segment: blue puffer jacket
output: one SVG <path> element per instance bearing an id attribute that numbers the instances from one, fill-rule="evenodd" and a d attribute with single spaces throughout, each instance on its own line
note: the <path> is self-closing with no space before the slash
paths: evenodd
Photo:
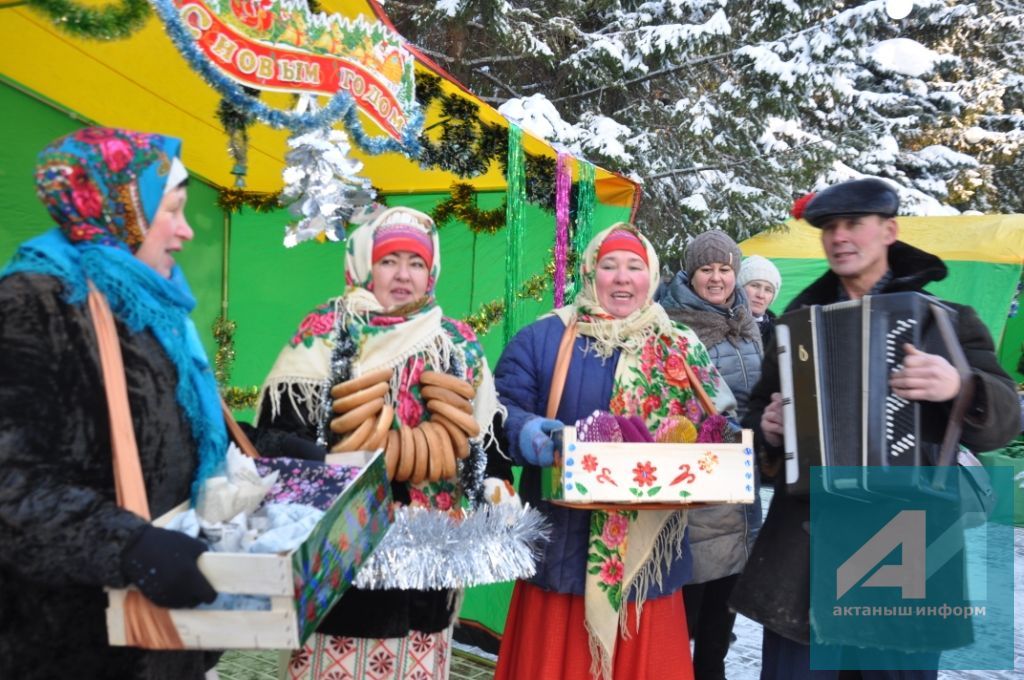
<path id="1" fill-rule="evenodd" d="M 555 506 L 540 499 L 541 468 L 524 463 L 518 447 L 519 433 L 529 419 L 546 413 L 547 401 L 559 345 L 565 326 L 558 317 L 552 316 L 540 320 L 522 329 L 507 345 L 496 367 L 495 380 L 501 401 L 509 410 L 505 424 L 509 453 L 515 463 L 524 466 L 519 488 L 521 497 L 544 513 L 552 526 L 551 539 L 544 547 L 542 559 L 532 583 L 547 590 L 583 595 L 591 512 Z M 578 336 L 566 379 L 562 398 L 556 417 L 564 423 L 571 424 L 598 409 L 607 411 L 612 393 L 614 376 L 619 357 L 618 352 L 605 360 L 585 350 L 588 340 Z M 674 561 L 660 585 L 653 580 L 646 595 L 650 599 L 675 592 L 691 579 L 692 561 L 688 545 L 684 545 L 683 555 Z"/>
<path id="2" fill-rule="evenodd" d="M 760 378 L 763 352 L 759 330 L 750 313 L 741 287 L 737 287 L 732 305 L 728 308 L 713 305 L 697 295 L 690 286 L 686 272 L 679 272 L 661 296 L 661 303 L 673 320 L 688 325 L 707 347 L 710 357 L 736 398 L 739 418 L 745 416 L 750 393 Z M 746 563 L 749 553 L 763 520 L 759 499 L 756 494 L 752 505 L 725 505 L 690 511 L 688 516 L 689 532 L 694 558 L 693 583 L 702 583 L 739 573 Z M 755 489 L 760 489 L 759 474 L 755 468 Z"/>

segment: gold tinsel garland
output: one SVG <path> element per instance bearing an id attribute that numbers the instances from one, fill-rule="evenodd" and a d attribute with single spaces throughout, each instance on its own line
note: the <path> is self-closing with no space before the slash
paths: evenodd
<path id="1" fill-rule="evenodd" d="M 243 207 L 249 207 L 259 212 L 269 212 L 281 208 L 280 199 L 280 192 L 257 192 L 234 188 L 223 188 L 218 191 L 217 205 L 228 212 L 236 212 Z"/>
<path id="2" fill-rule="evenodd" d="M 439 228 L 452 219 L 456 219 L 464 223 L 474 233 L 481 233 L 494 234 L 505 226 L 505 219 L 507 204 L 503 201 L 498 208 L 491 210 L 482 210 L 476 206 L 474 189 L 469 183 L 454 183 L 451 188 L 451 197 L 435 206 L 431 213 L 432 219 Z"/>
<path id="3" fill-rule="evenodd" d="M 505 311 L 505 302 L 501 300 L 494 300 L 480 306 L 476 312 L 464 318 L 463 322 L 470 326 L 479 337 L 486 334 L 492 327 L 503 319 Z M 516 294 L 517 298 L 522 299 L 530 298 L 540 302 L 551 283 L 551 271 L 555 263 L 553 261 L 545 268 L 545 272 L 537 274 L 527 280 Z"/>

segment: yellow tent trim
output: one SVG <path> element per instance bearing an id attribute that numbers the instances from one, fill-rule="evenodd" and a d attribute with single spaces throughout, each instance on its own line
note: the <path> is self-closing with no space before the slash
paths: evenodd
<path id="1" fill-rule="evenodd" d="M 194 172 L 219 186 L 233 186 L 235 180 L 225 135 L 215 114 L 221 97 L 194 72 L 179 53 L 155 17 L 128 39 L 108 42 L 79 39 L 60 31 L 42 14 L 25 7 L 5 9 L 0 24 L 0 72 L 18 86 L 54 102 L 85 119 L 104 125 L 159 132 L 183 138 L 183 159 Z M 483 175 L 465 181 L 445 171 L 425 169 L 396 152 L 372 157 L 354 153 L 365 165 L 363 173 L 387 194 L 447 192 L 455 181 L 469 182 L 477 191 L 504 191 L 506 182 L 496 163 Z M 287 133 L 258 124 L 251 127 L 246 188 L 258 191 L 276 191 L 281 189 Z M 633 181 L 598 167 L 597 172 L 597 199 L 605 204 L 632 206 L 639 188 Z M 441 75 L 443 91 L 463 97 L 478 105 L 481 120 L 506 127 L 508 123 L 497 111 L 418 59 L 417 72 Z M 376 21 L 374 6 L 364 0 L 328 0 L 323 10 L 352 17 L 362 14 Z M 555 157 L 556 151 L 547 143 L 524 133 L 524 148 L 531 153 Z M 263 93 L 264 102 L 287 110 L 291 100 L 288 94 Z M 438 111 L 428 111 L 426 126 L 438 121 Z M 363 123 L 373 134 L 383 134 L 364 116 Z"/>
<path id="2" fill-rule="evenodd" d="M 947 261 L 976 261 L 1024 265 L 1024 215 L 1007 215 L 958 216 L 940 217 L 901 217 L 897 218 L 900 240 L 933 254 Z M 757 254 L 771 258 L 825 258 L 820 239 L 820 231 L 803 221 L 792 220 L 786 223 L 788 231 L 763 232 L 741 243 L 744 254 Z"/>

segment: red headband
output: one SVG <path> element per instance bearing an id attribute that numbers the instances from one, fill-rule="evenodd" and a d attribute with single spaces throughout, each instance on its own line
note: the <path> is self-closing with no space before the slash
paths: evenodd
<path id="1" fill-rule="evenodd" d="M 371 258 L 371 262 L 375 263 L 388 254 L 401 251 L 411 252 L 422 257 L 429 269 L 433 263 L 433 243 L 429 235 L 421 229 L 411 225 L 397 224 L 390 224 L 379 227 L 375 233 Z"/>
<path id="2" fill-rule="evenodd" d="M 648 256 L 646 248 L 638 236 L 631 232 L 624 230 L 614 230 L 603 240 L 597 254 L 597 261 L 599 261 L 608 254 L 614 251 L 626 251 L 635 254 L 639 257 L 649 266 Z"/>

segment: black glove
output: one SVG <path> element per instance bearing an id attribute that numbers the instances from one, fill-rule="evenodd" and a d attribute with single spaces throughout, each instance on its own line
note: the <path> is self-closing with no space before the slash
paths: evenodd
<path id="1" fill-rule="evenodd" d="M 127 579 L 155 604 L 169 608 L 192 608 L 201 603 L 211 603 L 216 599 L 217 593 L 198 568 L 197 559 L 207 548 L 206 544 L 181 532 L 147 526 L 133 543 L 122 553 L 122 570 Z"/>
<path id="2" fill-rule="evenodd" d="M 284 457 L 319 462 L 323 462 L 327 452 L 314 441 L 297 434 L 273 428 L 256 428 L 244 422 L 238 423 L 252 441 L 262 457 L 271 458 Z"/>

